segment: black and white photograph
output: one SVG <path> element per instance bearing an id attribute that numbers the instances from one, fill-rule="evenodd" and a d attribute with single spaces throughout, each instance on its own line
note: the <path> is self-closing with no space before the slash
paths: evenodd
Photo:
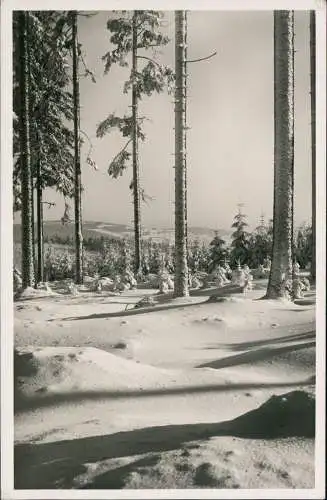
<path id="1" fill-rule="evenodd" d="M 85 498 L 325 498 L 325 422 L 326 96 L 326 5 L 315 1 L 263 2 L 218 2 L 157 3 L 159 10 L 140 10 L 151 3 L 100 2 L 2 2 L 1 11 L 1 371 L 2 495 L 4 499 Z"/>

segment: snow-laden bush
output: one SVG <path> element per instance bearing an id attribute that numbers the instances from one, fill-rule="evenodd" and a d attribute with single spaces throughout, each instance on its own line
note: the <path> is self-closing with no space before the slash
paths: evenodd
<path id="1" fill-rule="evenodd" d="M 269 277 L 270 269 L 268 268 L 266 268 L 262 265 L 258 265 L 260 266 L 256 269 L 254 269 L 251 271 L 254 278 L 255 279 L 268 279 Z"/>
<path id="2" fill-rule="evenodd" d="M 47 282 L 41 282 L 37 284 L 37 289 L 40 290 L 44 290 L 48 292 L 52 292 L 51 288 Z"/>
<path id="3" fill-rule="evenodd" d="M 303 286 L 303 291 L 310 291 L 311 287 L 309 279 L 305 277 L 302 277 L 301 279 Z"/>
<path id="4" fill-rule="evenodd" d="M 20 273 L 17 268 L 14 268 L 13 275 L 13 289 L 14 293 L 16 293 L 21 289 L 22 285 L 22 278 Z"/>
<path id="5" fill-rule="evenodd" d="M 144 296 L 140 301 L 135 304 L 134 308 L 140 308 L 144 307 L 155 306 L 157 303 L 155 299 L 151 296 Z"/>

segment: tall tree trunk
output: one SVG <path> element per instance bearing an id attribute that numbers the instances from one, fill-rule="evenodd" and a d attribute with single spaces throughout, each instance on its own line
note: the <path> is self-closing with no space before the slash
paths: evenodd
<path id="1" fill-rule="evenodd" d="M 184 126 L 185 130 L 184 135 L 184 144 L 185 152 L 184 161 L 184 165 L 185 173 L 184 171 L 185 193 L 185 232 L 187 259 L 188 257 L 188 222 L 187 199 L 187 153 L 186 155 L 187 147 L 187 132 L 188 128 L 187 123 L 187 89 L 188 91 L 187 84 L 187 64 L 185 63 L 184 87 L 185 92 L 184 113 Z M 187 47 L 187 13 L 185 13 L 185 20 L 186 24 L 185 35 L 184 39 Z M 185 52 L 185 61 L 187 57 L 187 52 Z"/>
<path id="2" fill-rule="evenodd" d="M 312 248 L 311 271 L 311 278 L 315 283 L 316 277 L 316 34 L 315 11 L 310 11 L 310 71 L 311 117 L 311 141 L 312 175 Z"/>
<path id="3" fill-rule="evenodd" d="M 43 197 L 41 169 L 41 159 L 40 152 L 41 144 L 39 144 L 39 152 L 37 160 L 37 177 L 36 181 L 37 203 L 37 282 L 39 283 L 44 281 L 44 255 L 43 220 Z"/>
<path id="4" fill-rule="evenodd" d="M 187 210 L 186 195 L 186 129 L 185 125 L 186 99 L 186 55 L 187 51 L 186 42 L 187 16 L 185 11 L 175 11 L 175 73 L 176 77 L 175 90 L 175 297 L 185 296 L 189 295 L 188 282 L 187 243 L 187 225 L 186 214 Z"/>
<path id="5" fill-rule="evenodd" d="M 31 203 L 32 215 L 31 226 L 33 246 L 33 263 L 34 283 L 34 287 L 37 288 L 36 269 L 36 262 L 35 239 L 35 189 L 34 166 L 34 162 L 35 154 L 34 156 L 33 134 L 31 133 L 33 120 L 31 105 L 29 99 L 29 114 L 30 146 L 31 169 L 32 181 L 31 196 Z M 28 72 L 27 76 L 28 82 L 28 88 L 31 89 L 31 59 L 28 55 L 27 62 Z"/>
<path id="6" fill-rule="evenodd" d="M 34 281 L 34 285 L 35 289 L 37 287 L 36 270 L 36 262 L 35 241 L 35 181 L 32 175 L 32 185 L 31 196 L 32 214 L 31 229 L 32 233 L 33 249 L 33 265 Z M 32 160 L 33 156 L 32 151 L 32 147 L 31 150 L 31 169 L 33 173 L 33 164 Z"/>
<path id="7" fill-rule="evenodd" d="M 139 162 L 138 139 L 138 98 L 137 94 L 135 76 L 137 72 L 137 18 L 134 10 L 132 24 L 132 72 L 133 76 L 132 97 L 132 125 L 133 129 L 132 134 L 132 151 L 133 173 L 133 193 L 134 215 L 134 227 L 135 249 L 135 270 L 136 272 L 140 271 L 141 265 L 141 221 L 140 198 Z"/>
<path id="8" fill-rule="evenodd" d="M 272 262 L 267 291 L 267 298 L 279 298 L 288 296 L 285 287 L 286 280 L 292 280 L 293 274 L 293 219 L 294 175 L 294 11 L 274 11 L 274 109 L 275 131 L 274 162 L 274 194 Z"/>
<path id="9" fill-rule="evenodd" d="M 73 53 L 73 92 L 74 114 L 74 156 L 75 166 L 74 197 L 75 219 L 75 247 L 76 257 L 75 282 L 80 285 L 83 281 L 83 248 L 81 202 L 81 175 L 80 152 L 79 134 L 80 124 L 80 100 L 79 96 L 78 65 L 79 56 L 78 52 L 77 29 L 77 12 L 74 11 L 72 21 Z"/>
<path id="10" fill-rule="evenodd" d="M 22 247 L 22 284 L 23 288 L 29 287 L 34 285 L 34 273 L 33 250 L 34 243 L 33 238 L 33 215 L 32 192 L 33 189 L 32 180 L 30 142 L 30 131 L 29 94 L 30 90 L 29 85 L 29 12 L 21 12 L 19 19 L 19 39 L 20 65 L 20 111 L 19 115 L 20 131 L 21 167 L 21 198 L 22 202 L 21 207 Z"/>

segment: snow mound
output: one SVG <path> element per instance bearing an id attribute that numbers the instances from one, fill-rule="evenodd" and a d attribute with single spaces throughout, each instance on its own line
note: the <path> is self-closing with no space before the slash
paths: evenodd
<path id="1" fill-rule="evenodd" d="M 42 348 L 24 348 L 15 351 L 15 370 L 16 388 L 20 396 L 28 397 L 51 393 L 53 394 L 82 391 L 117 390 L 141 388 L 145 386 L 155 386 L 165 380 L 165 370 L 146 365 L 142 365 L 131 360 L 125 359 L 97 348 L 88 347 L 84 348 L 68 347 L 46 347 Z"/>
<path id="2" fill-rule="evenodd" d="M 235 436 L 241 437 L 267 439 L 273 439 L 287 437 L 304 437 L 311 438 L 315 436 L 315 395 L 309 392 L 301 390 L 296 390 L 277 396 L 274 395 L 258 408 L 244 414 L 230 422 L 231 427 Z"/>
<path id="3" fill-rule="evenodd" d="M 27 288 L 19 290 L 15 295 L 15 300 L 19 299 L 20 300 L 26 300 L 35 298 L 39 298 L 51 296 L 58 295 L 58 294 L 52 291 L 49 287 L 45 289 L 36 289 L 31 287 L 27 287 Z"/>

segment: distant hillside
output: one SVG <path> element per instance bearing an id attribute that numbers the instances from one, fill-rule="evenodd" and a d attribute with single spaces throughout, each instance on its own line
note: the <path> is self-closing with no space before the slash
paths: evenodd
<path id="1" fill-rule="evenodd" d="M 133 238 L 133 226 L 127 225 L 103 222 L 85 221 L 83 224 L 83 235 L 85 239 L 91 238 L 95 239 L 106 238 Z M 74 223 L 68 223 L 64 225 L 59 221 L 44 221 L 44 235 L 47 240 L 57 236 L 64 240 L 74 238 Z M 154 241 L 159 241 L 168 240 L 173 242 L 174 238 L 174 228 L 169 228 L 151 227 L 143 229 L 142 237 L 146 239 L 151 239 Z M 188 227 L 189 240 L 197 239 L 201 241 L 209 242 L 213 239 L 215 230 L 209 228 L 197 227 Z M 13 236 L 14 242 L 20 243 L 21 239 L 21 227 L 18 223 L 13 225 Z M 229 239 L 229 232 L 225 230 L 219 230 L 219 234 L 224 238 Z"/>

